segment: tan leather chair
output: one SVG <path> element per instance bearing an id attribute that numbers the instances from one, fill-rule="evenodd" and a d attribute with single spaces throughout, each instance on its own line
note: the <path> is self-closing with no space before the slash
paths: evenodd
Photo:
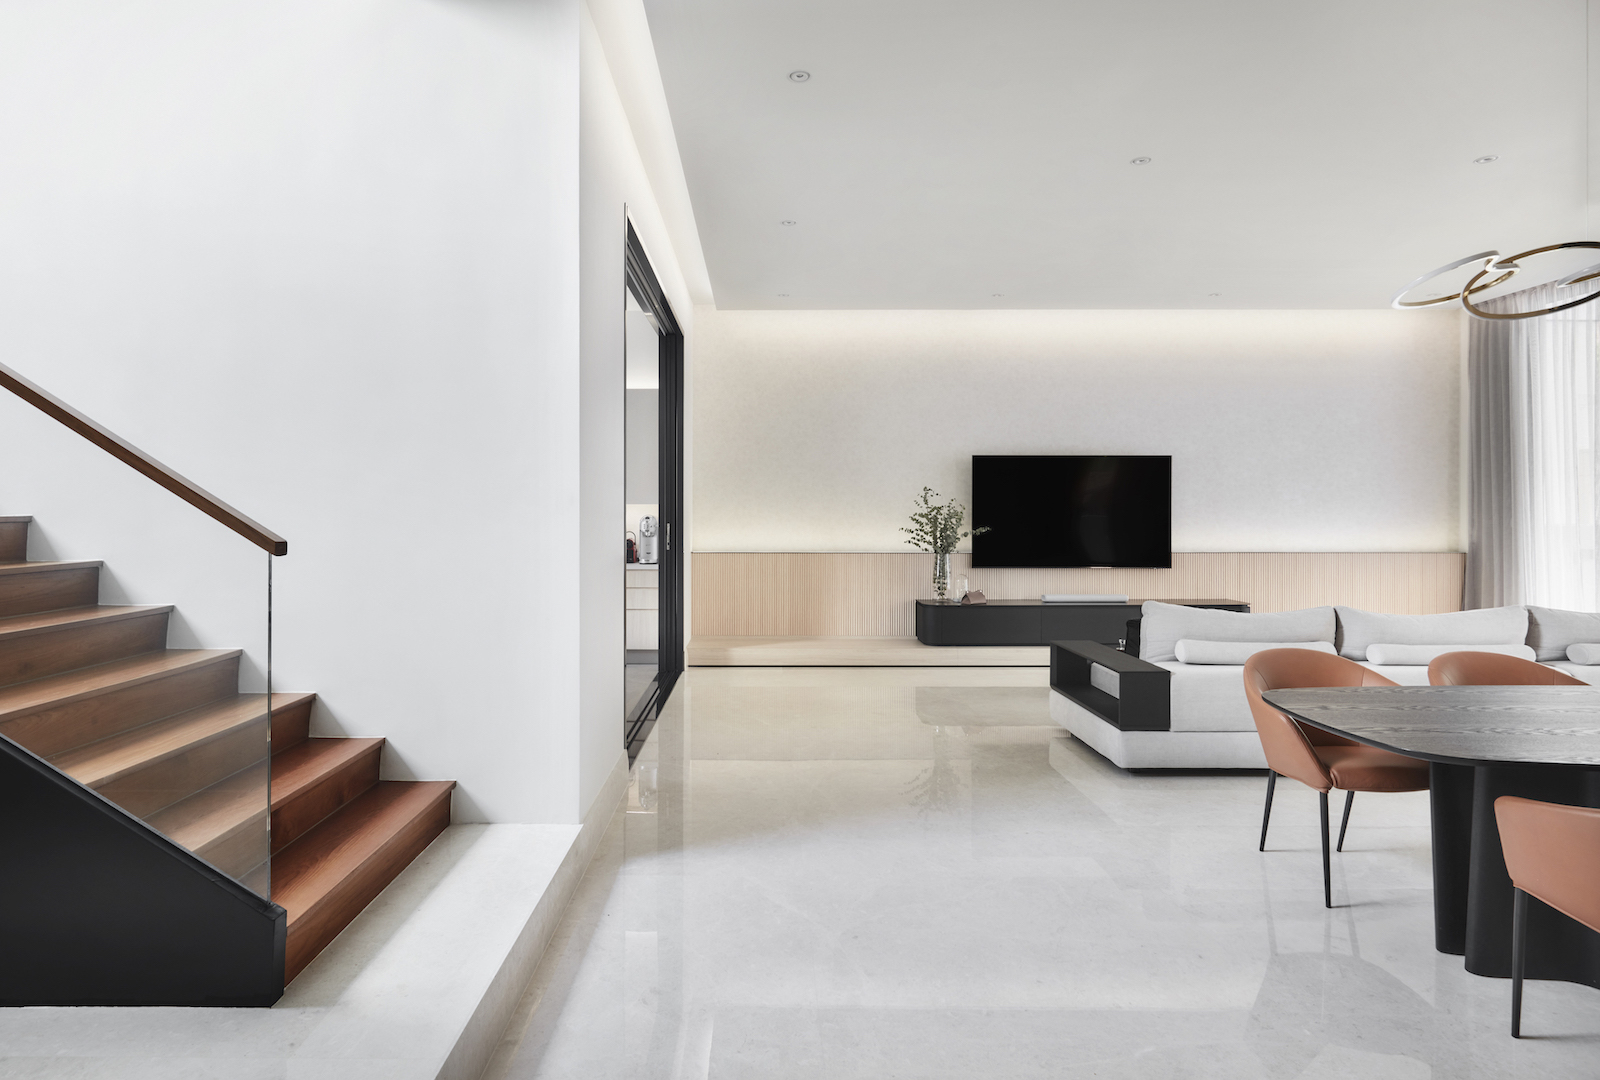
<path id="1" fill-rule="evenodd" d="M 1429 680 L 1431 685 L 1569 685 L 1584 686 L 1588 684 L 1559 670 L 1518 657 L 1475 651 L 1460 651 L 1442 654 L 1429 664 Z"/>
<path id="2" fill-rule="evenodd" d="M 1264 851 L 1277 776 L 1294 778 L 1319 792 L 1320 802 L 1325 906 L 1331 908 L 1331 864 L 1329 846 L 1328 792 L 1336 787 L 1347 792 L 1337 849 L 1341 852 L 1355 791 L 1394 792 L 1425 790 L 1429 787 L 1429 770 L 1425 762 L 1364 745 L 1299 723 L 1264 701 L 1261 693 L 1275 689 L 1353 686 L 1396 686 L 1394 682 L 1359 664 L 1335 655 L 1303 649 L 1274 649 L 1255 653 L 1245 662 L 1243 675 L 1245 690 L 1270 769 L 1259 849 Z"/>
<path id="3" fill-rule="evenodd" d="M 1495 811 L 1505 863 L 1514 887 L 1511 1034 L 1519 1039 L 1526 935 L 1526 899 L 1529 894 L 1592 929 L 1600 932 L 1600 809 L 1556 804 L 1503 795 L 1495 800 Z"/>

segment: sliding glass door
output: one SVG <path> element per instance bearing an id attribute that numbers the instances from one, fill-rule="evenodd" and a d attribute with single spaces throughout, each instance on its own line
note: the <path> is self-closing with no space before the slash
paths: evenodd
<path id="1" fill-rule="evenodd" d="M 682 509 L 683 505 L 683 336 L 630 223 L 626 231 L 625 276 L 625 439 L 624 546 L 625 566 L 624 744 L 634 757 L 684 665 Z"/>

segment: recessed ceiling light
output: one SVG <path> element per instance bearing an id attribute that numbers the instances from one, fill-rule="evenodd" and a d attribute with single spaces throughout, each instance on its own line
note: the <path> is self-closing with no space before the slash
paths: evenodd
<path id="1" fill-rule="evenodd" d="M 781 221 L 779 225 L 786 226 L 792 226 L 796 225 L 796 221 L 787 219 Z"/>
<path id="2" fill-rule="evenodd" d="M 999 293 L 994 293 L 990 295 L 997 298 L 1002 296 L 1005 294 Z"/>
<path id="3" fill-rule="evenodd" d="M 1485 155 L 1474 159 L 1473 164 L 1487 164 L 1498 160 L 1498 155 Z"/>
<path id="4" fill-rule="evenodd" d="M 811 77 L 809 72 L 802 70 L 796 70 L 789 73 L 788 77 L 792 82 L 800 83 L 808 81 Z"/>
<path id="5" fill-rule="evenodd" d="M 1207 295 L 1214 298 L 1219 297 L 1223 294 L 1217 292 L 1214 292 Z"/>
<path id="6" fill-rule="evenodd" d="M 786 298 L 791 294 L 783 293 L 779 294 L 775 294 L 779 297 Z"/>
<path id="7" fill-rule="evenodd" d="M 1131 159 L 1130 164 L 1137 165 L 1144 165 L 1150 163 L 1152 159 L 1146 156 L 1141 156 Z"/>

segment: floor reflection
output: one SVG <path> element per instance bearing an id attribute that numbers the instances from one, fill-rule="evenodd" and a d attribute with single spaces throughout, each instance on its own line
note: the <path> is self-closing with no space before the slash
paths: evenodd
<path id="1" fill-rule="evenodd" d="M 1261 783 L 1256 776 L 1127 775 L 1047 723 L 1043 672 L 1036 669 L 692 669 L 678 685 L 638 762 L 626 799 L 562 924 L 489 1077 L 553 1078 L 1057 1078 L 1592 1077 L 1600 1060 L 1600 992 L 1563 983 L 1530 986 L 1528 1009 L 1550 1038 L 1514 1042 L 1506 1036 L 1507 985 L 1465 974 L 1458 959 L 1433 952 L 1426 797 L 1392 796 L 1357 807 L 1346 852 L 1335 858 L 1336 911 L 1323 909 L 1314 795 L 1281 784 L 1271 851 L 1255 851 Z"/>

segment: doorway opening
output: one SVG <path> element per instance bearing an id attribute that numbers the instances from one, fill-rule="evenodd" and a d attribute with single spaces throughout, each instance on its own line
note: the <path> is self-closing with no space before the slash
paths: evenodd
<path id="1" fill-rule="evenodd" d="M 630 222 L 626 225 L 624 312 L 625 416 L 624 551 L 625 559 L 624 744 L 632 763 L 684 666 L 683 585 L 683 335 Z"/>

